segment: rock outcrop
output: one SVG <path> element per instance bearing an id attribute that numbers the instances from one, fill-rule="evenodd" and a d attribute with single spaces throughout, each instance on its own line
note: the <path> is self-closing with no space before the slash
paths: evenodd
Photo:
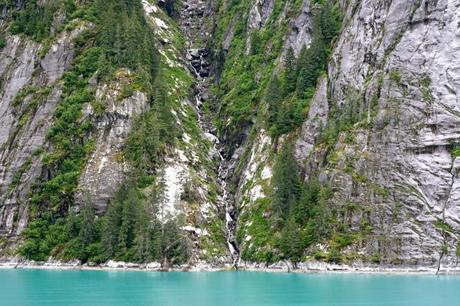
<path id="1" fill-rule="evenodd" d="M 3 81 L 0 86 L 2 97 L 0 101 L 0 115 L 2 119 L 0 125 L 0 233 L 15 237 L 21 233 L 28 221 L 28 203 L 30 196 L 31 185 L 42 175 L 42 163 L 39 157 L 39 152 L 47 149 L 46 134 L 52 123 L 55 108 L 59 102 L 61 94 L 61 86 L 57 81 L 70 66 L 73 59 L 74 39 L 84 28 L 78 28 L 70 33 L 61 35 L 41 59 L 40 54 L 45 47 L 18 36 L 7 36 L 7 44 L 0 53 L 0 74 Z"/>

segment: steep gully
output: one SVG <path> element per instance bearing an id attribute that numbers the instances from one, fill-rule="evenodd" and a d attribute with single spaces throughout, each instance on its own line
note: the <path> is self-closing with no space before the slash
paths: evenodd
<path id="1" fill-rule="evenodd" d="M 212 126 L 211 119 L 204 115 L 203 104 L 211 98 L 211 93 L 209 88 L 212 77 L 212 71 L 209 59 L 209 52 L 206 48 L 207 40 L 211 38 L 206 25 L 206 18 L 211 18 L 207 13 L 209 3 L 205 0 L 185 0 L 182 4 L 179 15 L 179 21 L 181 29 L 186 39 L 186 58 L 188 67 L 196 81 L 192 99 L 192 103 L 197 113 L 199 124 L 206 137 L 213 142 L 214 148 L 218 156 L 217 182 L 221 190 L 221 194 L 218 198 L 220 206 L 225 209 L 226 239 L 232 262 L 234 268 L 238 268 L 239 256 L 239 250 L 236 241 L 235 233 L 236 229 L 236 210 L 234 198 L 228 189 L 228 180 L 231 174 L 230 164 L 231 160 L 225 157 L 224 145 L 217 136 L 216 129 Z"/>

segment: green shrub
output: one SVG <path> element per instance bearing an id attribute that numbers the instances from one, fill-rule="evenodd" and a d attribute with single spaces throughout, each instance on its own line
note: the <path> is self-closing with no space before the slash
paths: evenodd
<path id="1" fill-rule="evenodd" d="M 4 35 L 0 33 L 0 50 L 4 48 L 7 44 L 7 43 L 6 39 Z"/>

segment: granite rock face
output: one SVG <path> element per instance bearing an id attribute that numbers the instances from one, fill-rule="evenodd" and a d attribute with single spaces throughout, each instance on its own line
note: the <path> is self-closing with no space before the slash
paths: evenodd
<path id="1" fill-rule="evenodd" d="M 353 1 L 346 7 L 345 25 L 334 49 L 327 79 L 320 82 L 317 93 L 297 144 L 297 156 L 308 172 L 317 171 L 331 182 L 335 192 L 331 205 L 344 208 L 348 203 L 356 203 L 360 209 L 350 217 L 352 228 L 359 229 L 363 219 L 373 226 L 372 235 L 358 249 L 366 254 L 378 254 L 383 262 L 413 264 L 428 266 L 436 265 L 440 259 L 442 265 L 456 265 L 455 251 L 458 238 L 460 205 L 459 199 L 458 158 L 451 152 L 459 140 L 459 121 L 460 59 L 457 55 L 460 50 L 460 3 L 456 1 Z M 355 128 L 351 143 L 342 132 L 335 147 L 336 161 L 323 163 L 324 152 L 314 145 L 318 119 L 323 121 L 328 107 L 334 105 L 344 113 L 350 108 L 361 114 L 370 125 L 366 128 Z"/>
<path id="2" fill-rule="evenodd" d="M 88 104 L 85 111 L 85 115 L 91 117 L 96 127 L 95 135 L 91 135 L 95 141 L 95 149 L 91 155 L 79 180 L 79 190 L 76 196 L 78 202 L 89 200 L 93 203 L 98 213 L 103 213 L 111 199 L 112 199 L 122 183 L 129 168 L 123 161 L 123 147 L 131 130 L 134 118 L 144 113 L 149 107 L 146 95 L 141 92 L 136 92 L 131 96 L 119 101 L 118 98 L 121 88 L 115 84 L 114 88 L 104 85 L 97 89 L 96 95 L 96 99 L 103 100 L 106 106 L 103 114 L 98 116 L 94 114 L 92 107 Z"/>
<path id="3" fill-rule="evenodd" d="M 346 210 L 348 206 L 358 207 L 341 220 L 358 233 L 367 223 L 373 230 L 363 241 L 348 248 L 345 252 L 355 252 L 367 257 L 378 256 L 382 264 L 432 267 L 443 266 L 455 266 L 457 262 L 456 251 L 460 229 L 460 184 L 458 176 L 459 158 L 453 152 L 459 142 L 460 56 L 460 3 L 454 0 L 424 1 L 340 1 L 344 16 L 342 30 L 334 45 L 327 75 L 319 79 L 315 96 L 311 100 L 308 115 L 300 130 L 295 153 L 305 179 L 314 178 L 331 185 L 334 195 L 328 204 L 331 210 Z M 360 117 L 351 132 L 341 132 L 333 149 L 334 156 L 328 155 L 318 138 L 333 116 L 332 109 L 341 114 L 352 111 Z M 296 53 L 311 41 L 311 9 L 306 0 L 299 15 L 290 21 L 291 31 L 286 37 L 285 48 L 292 47 Z M 242 214 L 259 198 L 266 196 L 263 191 L 264 180 L 260 177 L 249 184 L 240 184 L 237 200 Z M 263 158 L 270 154 L 270 149 L 259 151 L 246 165 L 247 172 L 258 173 L 271 164 Z M 250 244 L 252 237 L 245 232 L 251 222 L 238 225 L 244 233 L 242 245 Z M 261 146 L 260 136 L 254 141 L 245 145 L 256 148 Z M 254 194 L 258 195 L 255 200 L 250 197 Z"/>
<path id="4" fill-rule="evenodd" d="M 43 167 L 37 152 L 47 149 L 46 134 L 52 123 L 53 114 L 61 95 L 61 86 L 57 81 L 70 66 L 73 59 L 73 38 L 81 32 L 83 28 L 78 28 L 70 33 L 60 36 L 41 59 L 38 53 L 44 48 L 38 44 L 16 36 L 7 36 L 7 44 L 0 54 L 0 74 L 3 81 L 0 88 L 2 95 L 0 101 L 0 115 L 2 119 L 0 125 L 0 234 L 16 236 L 21 233 L 28 221 L 28 202 L 30 195 L 31 184 L 42 175 Z M 38 105 L 33 102 L 35 96 L 44 88 L 48 89 L 47 94 Z"/>

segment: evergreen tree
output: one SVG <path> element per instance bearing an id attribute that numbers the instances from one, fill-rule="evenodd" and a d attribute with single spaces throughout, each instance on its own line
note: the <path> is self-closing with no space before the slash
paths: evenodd
<path id="1" fill-rule="evenodd" d="M 162 251 L 162 244 L 164 229 L 163 224 L 159 221 L 158 216 L 160 213 L 159 207 L 166 201 L 164 175 L 162 171 L 158 177 L 155 187 L 145 204 L 139 211 L 136 226 L 135 250 L 137 259 L 142 262 L 146 262 L 150 260 L 156 260 L 161 259 Z"/>
<path id="2" fill-rule="evenodd" d="M 297 65 L 295 56 L 292 47 L 289 47 L 289 48 L 286 53 L 286 55 L 284 61 L 284 94 L 287 95 L 295 91 L 296 87 L 297 79 Z"/>
<path id="3" fill-rule="evenodd" d="M 133 245 L 135 237 L 135 229 L 136 217 L 138 216 L 137 212 L 139 209 L 139 204 L 140 200 L 137 192 L 134 187 L 130 187 L 126 196 L 123 202 L 122 209 L 121 222 L 119 231 L 118 242 L 118 251 L 122 254 L 126 254 Z"/>
<path id="4" fill-rule="evenodd" d="M 111 258 L 115 255 L 118 245 L 118 236 L 121 223 L 121 219 L 123 207 L 123 203 L 125 195 L 128 191 L 126 185 L 122 185 L 116 194 L 114 199 L 109 205 L 106 213 L 104 217 L 103 227 L 101 240 L 107 257 Z"/>
<path id="5" fill-rule="evenodd" d="M 302 184 L 301 189 L 301 194 L 296 206 L 292 211 L 292 215 L 297 223 L 301 226 L 305 226 L 308 220 L 313 216 L 312 211 L 315 205 L 318 203 L 321 187 L 317 181 L 313 179 L 313 180 L 306 183 Z"/>
<path id="6" fill-rule="evenodd" d="M 96 237 L 95 216 L 95 212 L 94 207 L 89 195 L 85 195 L 85 199 L 82 204 L 80 213 L 81 223 L 79 234 L 79 238 L 84 248 L 90 244 L 94 241 Z"/>
<path id="7" fill-rule="evenodd" d="M 325 44 L 329 45 L 332 41 L 339 33 L 340 30 L 341 16 L 340 12 L 337 6 L 332 3 L 332 1 L 323 1 L 320 12 L 317 16 L 314 21 L 314 26 L 318 29 L 320 29 L 321 34 L 323 38 Z"/>
<path id="8" fill-rule="evenodd" d="M 276 122 L 278 117 L 278 113 L 281 103 L 282 105 L 282 100 L 281 85 L 278 77 L 275 75 L 269 82 L 265 94 L 265 100 L 268 105 L 268 116 L 267 121 L 268 127 L 273 126 Z"/>
<path id="9" fill-rule="evenodd" d="M 134 242 L 135 254 L 136 260 L 140 262 L 146 262 L 150 261 L 156 257 L 153 253 L 152 236 L 153 232 L 152 221 L 147 211 L 143 207 L 138 211 L 138 215 L 136 219 L 135 230 L 135 238 Z"/>
<path id="10" fill-rule="evenodd" d="M 156 82 L 156 87 L 154 97 L 154 104 L 153 108 L 157 114 L 158 119 L 159 137 L 162 142 L 171 146 L 173 145 L 177 135 L 178 130 L 177 128 L 176 119 L 171 111 L 171 107 L 168 102 L 167 95 L 167 86 L 166 82 L 158 78 Z"/>
<path id="11" fill-rule="evenodd" d="M 325 239 L 329 236 L 331 228 L 329 228 L 330 222 L 329 212 L 327 209 L 327 200 L 331 197 L 331 192 L 329 188 L 324 187 L 320 189 L 316 205 L 312 206 L 309 212 L 309 218 L 307 226 L 309 234 L 310 243 L 317 241 L 322 241 L 320 240 Z"/>
<path id="12" fill-rule="evenodd" d="M 300 196 L 300 179 L 298 171 L 298 166 L 294 157 L 293 146 L 291 143 L 287 142 L 283 146 L 274 166 L 272 182 L 273 186 L 273 193 L 272 197 L 273 201 L 273 208 L 276 214 L 280 218 L 286 218 L 294 207 Z"/>
<path id="13" fill-rule="evenodd" d="M 163 262 L 166 264 L 180 264 L 186 262 L 190 256 L 190 246 L 188 240 L 186 236 L 179 227 L 178 220 L 171 220 L 173 219 L 167 221 L 164 225 L 162 254 L 163 258 Z"/>
<path id="14" fill-rule="evenodd" d="M 310 98 L 315 89 L 317 79 L 324 67 L 326 60 L 324 45 L 322 39 L 313 40 L 312 44 L 309 48 L 303 47 L 301 54 L 299 58 L 298 65 L 299 73 L 297 81 L 297 96 L 302 99 Z"/>
<path id="15" fill-rule="evenodd" d="M 295 222 L 294 218 L 290 217 L 286 223 L 281 233 L 281 239 L 279 247 L 284 256 L 285 259 L 290 259 L 294 264 L 300 261 L 303 253 L 303 248 L 302 241 L 298 224 Z"/>

